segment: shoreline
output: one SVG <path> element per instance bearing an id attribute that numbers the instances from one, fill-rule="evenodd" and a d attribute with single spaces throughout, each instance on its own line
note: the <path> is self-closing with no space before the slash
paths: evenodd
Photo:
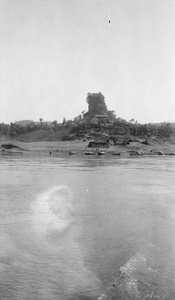
<path id="1" fill-rule="evenodd" d="M 56 154 L 64 153 L 64 154 L 68 153 L 69 154 L 72 150 L 72 154 L 85 154 L 86 149 L 90 141 L 77 140 L 71 141 L 51 141 L 53 142 L 48 141 L 28 142 L 23 142 L 15 140 L 11 140 L 6 138 L 5 139 L 1 137 L 0 139 L 1 151 L 8 153 L 14 153 L 18 151 L 22 151 L 24 153 L 33 153 L 40 154 L 38 153 L 49 154 L 51 151 L 53 155 Z M 101 148 L 100 151 L 105 150 L 107 155 L 122 155 L 127 154 L 130 156 L 143 155 L 147 156 L 148 155 L 175 155 L 175 145 L 167 142 L 157 143 L 151 143 L 151 141 L 149 145 L 144 145 L 138 142 L 132 142 L 126 146 L 120 145 L 115 145 L 117 146 L 111 145 L 106 152 L 106 149 Z M 13 145 L 11 149 L 6 149 L 1 145 L 9 145 L 9 144 Z M 93 149 L 88 148 L 88 151 L 93 151 Z"/>

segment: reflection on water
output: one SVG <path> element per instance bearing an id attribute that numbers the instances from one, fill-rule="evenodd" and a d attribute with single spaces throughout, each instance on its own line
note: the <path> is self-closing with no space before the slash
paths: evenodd
<path id="1" fill-rule="evenodd" d="M 78 157 L 64 157 L 28 156 L 22 157 L 1 157 L 0 174 L 0 239 L 1 243 L 0 252 L 0 267 L 1 277 L 0 294 L 2 299 L 16 300 L 31 299 L 49 299 L 53 300 L 86 299 L 127 299 L 162 299 L 171 300 L 175 299 L 175 205 L 174 200 L 175 188 L 174 184 L 175 164 L 174 158 L 162 157 L 132 159 L 109 157 L 96 158 Z"/>

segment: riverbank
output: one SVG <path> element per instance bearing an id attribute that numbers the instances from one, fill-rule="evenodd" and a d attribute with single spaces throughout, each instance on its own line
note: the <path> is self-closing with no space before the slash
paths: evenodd
<path id="1" fill-rule="evenodd" d="M 66 141 L 53 141 L 45 142 L 47 141 L 29 142 L 21 142 L 13 139 L 8 139 L 7 137 L 1 136 L 0 139 L 1 151 L 10 151 L 8 152 L 17 151 L 21 151 L 25 152 L 49 154 L 50 152 L 53 154 L 66 153 L 70 153 L 70 151 L 74 151 L 75 154 L 85 153 L 89 143 L 89 141 L 80 140 Z M 149 140 L 148 146 L 138 142 L 131 142 L 125 146 L 121 145 L 111 145 L 105 154 L 115 155 L 113 154 L 120 155 L 124 154 L 135 155 L 163 155 L 163 154 L 167 155 L 171 155 L 175 154 L 175 143 L 172 143 L 172 139 L 171 141 L 165 140 L 167 141 L 159 140 Z M 11 147 L 8 146 L 11 145 Z"/>

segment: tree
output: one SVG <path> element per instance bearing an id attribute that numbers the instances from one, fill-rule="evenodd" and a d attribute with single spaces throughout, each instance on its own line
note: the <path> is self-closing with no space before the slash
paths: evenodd
<path id="1" fill-rule="evenodd" d="M 9 134 L 10 126 L 9 124 L 1 123 L 0 124 L 0 132 L 3 134 Z"/>
<path id="2" fill-rule="evenodd" d="M 43 123 L 43 118 L 41 118 L 39 119 L 40 123 L 41 128 Z"/>
<path id="3" fill-rule="evenodd" d="M 82 119 L 82 115 L 81 114 L 79 115 L 78 116 L 74 118 L 74 122 L 77 123 L 79 123 Z"/>
<path id="4" fill-rule="evenodd" d="M 15 131 L 15 124 L 11 122 L 10 125 L 10 133 L 9 131 L 10 136 L 13 136 Z"/>
<path id="5" fill-rule="evenodd" d="M 135 125 L 135 133 L 137 136 L 138 132 L 138 128 L 137 124 L 138 126 L 138 121 L 136 119 L 135 123 L 136 127 Z"/>
<path id="6" fill-rule="evenodd" d="M 128 121 L 131 123 L 135 123 L 135 120 L 132 118 L 132 119 Z"/>
<path id="7" fill-rule="evenodd" d="M 52 124 L 54 127 L 54 131 L 56 131 L 57 127 L 57 120 L 54 120 L 52 123 Z"/>
<path id="8" fill-rule="evenodd" d="M 82 118 L 83 118 L 86 112 L 86 110 L 84 110 L 81 112 Z"/>
<path id="9" fill-rule="evenodd" d="M 158 129 L 158 134 L 161 138 L 161 136 L 165 137 L 169 137 L 172 133 L 172 127 L 170 123 L 162 123 L 160 127 Z"/>
<path id="10" fill-rule="evenodd" d="M 66 123 L 66 118 L 64 116 L 63 119 L 62 125 L 65 125 Z"/>
<path id="11" fill-rule="evenodd" d="M 110 120 L 114 121 L 116 119 L 116 115 L 114 110 L 110 110 L 109 112 L 108 110 L 108 116 Z"/>

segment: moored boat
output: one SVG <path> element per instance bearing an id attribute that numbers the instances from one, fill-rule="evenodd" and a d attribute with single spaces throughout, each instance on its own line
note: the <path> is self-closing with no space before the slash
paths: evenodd
<path id="1" fill-rule="evenodd" d="M 100 151 L 99 149 L 98 154 L 99 155 L 106 155 L 106 152 L 104 151 Z"/>
<path id="2" fill-rule="evenodd" d="M 95 155 L 96 153 L 92 151 L 87 151 L 86 150 L 85 155 Z"/>

